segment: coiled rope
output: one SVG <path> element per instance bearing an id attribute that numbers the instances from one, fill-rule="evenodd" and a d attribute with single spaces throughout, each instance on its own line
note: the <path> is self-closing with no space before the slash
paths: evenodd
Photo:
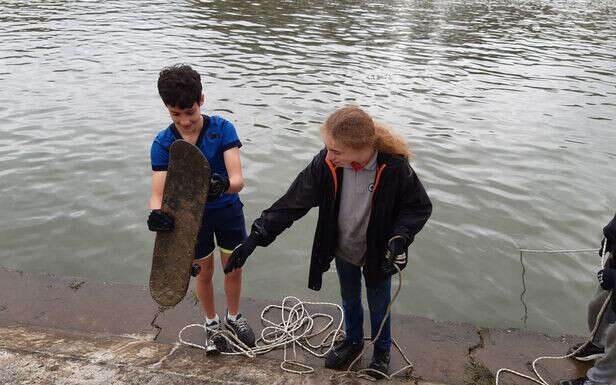
<path id="1" fill-rule="evenodd" d="M 283 348 L 283 360 L 279 367 L 284 371 L 297 374 L 306 374 L 314 372 L 314 368 L 304 363 L 297 361 L 297 349 L 300 348 L 312 355 L 321 358 L 326 356 L 333 348 L 335 343 L 344 339 L 345 334 L 342 329 L 344 314 L 342 307 L 336 304 L 327 302 L 314 302 L 304 301 L 292 296 L 286 296 L 280 305 L 267 305 L 261 313 L 261 320 L 264 327 L 253 348 L 249 347 L 240 341 L 238 337 L 230 331 L 221 329 L 213 331 L 209 339 L 219 336 L 224 337 L 231 351 L 221 353 L 227 355 L 243 355 L 249 358 L 254 358 L 258 355 L 267 353 L 276 349 Z M 331 379 L 346 376 L 356 376 L 376 381 L 369 373 L 374 373 L 388 379 L 413 368 L 412 364 L 401 349 L 396 340 L 392 337 L 392 343 L 406 362 L 404 366 L 390 375 L 373 369 L 367 368 L 356 371 L 351 370 L 354 364 L 360 360 L 370 345 L 374 344 L 382 332 L 385 323 L 391 312 L 391 306 L 397 298 L 402 286 L 402 275 L 398 267 L 394 264 L 397 270 L 398 286 L 388 305 L 386 314 L 380 325 L 378 332 L 374 339 L 364 346 L 362 351 L 349 365 L 345 371 L 333 375 Z M 203 329 L 207 336 L 207 330 L 205 324 L 189 324 L 180 330 L 178 337 L 181 344 L 207 350 L 207 347 L 184 340 L 181 335 L 185 330 L 196 327 Z M 338 322 L 332 315 L 318 312 L 313 314 L 307 309 L 314 306 L 333 308 L 339 316 Z M 276 323 L 266 316 L 271 310 L 280 310 L 281 322 Z M 325 325 L 317 330 L 316 325 L 319 318 L 327 319 Z M 309 341 L 319 336 L 320 343 L 314 344 Z M 292 350 L 292 359 L 288 358 L 287 350 Z"/>

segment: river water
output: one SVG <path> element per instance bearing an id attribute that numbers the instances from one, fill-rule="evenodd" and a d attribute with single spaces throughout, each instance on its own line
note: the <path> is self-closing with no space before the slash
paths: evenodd
<path id="1" fill-rule="evenodd" d="M 2 0 L 0 12 L 0 267 L 84 277 L 89 279 L 147 285 L 154 236 L 145 227 L 150 184 L 149 150 L 153 137 L 171 121 L 155 90 L 158 71 L 167 64 L 188 62 L 202 74 L 206 97 L 204 113 L 223 116 L 233 122 L 243 143 L 241 154 L 246 186 L 241 194 L 248 223 L 284 192 L 295 175 L 323 145 L 317 129 L 329 113 L 346 104 L 358 104 L 406 138 L 416 156 L 412 163 L 434 202 L 434 215 L 412 246 L 409 267 L 404 271 L 402 293 L 394 312 L 496 327 L 524 327 L 553 334 L 585 332 L 585 306 L 593 291 L 600 258 L 593 253 L 523 254 L 525 277 L 517 248 L 544 249 L 598 248 L 600 230 L 616 211 L 616 3 L 605 1 L 327 1 L 39 1 Z M 306 289 L 310 249 L 316 214 L 314 209 L 268 248 L 259 248 L 245 265 L 243 295 L 278 300 L 287 295 L 338 302 L 336 273 L 327 273 L 321 293 Z"/>

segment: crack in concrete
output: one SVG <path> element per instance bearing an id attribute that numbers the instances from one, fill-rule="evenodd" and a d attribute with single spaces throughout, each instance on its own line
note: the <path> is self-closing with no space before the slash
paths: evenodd
<path id="1" fill-rule="evenodd" d="M 155 333 L 152 340 L 156 341 L 159 335 L 162 331 L 162 327 L 159 326 L 156 322 L 158 316 L 162 314 L 166 309 L 167 308 L 161 306 L 157 312 L 155 314 L 150 324 L 152 328 L 156 329 L 155 330 Z"/>
<path id="2" fill-rule="evenodd" d="M 477 332 L 479 338 L 479 342 L 468 349 L 468 356 L 472 359 L 474 359 L 473 355 L 476 351 L 484 348 L 485 346 L 485 341 L 488 336 L 489 338 L 490 330 L 486 328 L 477 328 L 476 332 Z"/>
<path id="3" fill-rule="evenodd" d="M 468 361 L 464 375 L 464 385 L 475 385 L 494 384 L 494 374 L 479 360 L 475 358 L 474 354 L 478 351 L 485 348 L 485 343 L 490 334 L 490 330 L 487 328 L 477 328 L 476 331 L 480 341 L 476 344 L 469 347 L 468 352 Z"/>

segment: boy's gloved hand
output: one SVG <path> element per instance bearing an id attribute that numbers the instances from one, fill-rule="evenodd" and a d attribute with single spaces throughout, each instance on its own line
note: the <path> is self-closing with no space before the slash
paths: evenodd
<path id="1" fill-rule="evenodd" d="M 148 218 L 147 223 L 149 230 L 157 232 L 160 231 L 170 231 L 174 229 L 174 218 L 159 209 L 154 209 L 156 210 L 152 210 Z"/>
<path id="2" fill-rule="evenodd" d="M 211 202 L 217 199 L 225 192 L 229 189 L 230 183 L 229 178 L 216 173 L 214 173 L 211 178 L 209 188 L 207 199 L 208 202 Z"/>
<path id="3" fill-rule="evenodd" d="M 616 269 L 607 268 L 600 270 L 597 274 L 598 280 L 602 289 L 607 290 L 613 290 L 616 286 Z"/>
<path id="4" fill-rule="evenodd" d="M 401 236 L 394 236 L 389 240 L 386 254 L 380 265 L 382 272 L 387 275 L 392 275 L 402 270 L 406 267 L 408 259 L 407 254 L 406 239 Z M 397 265 L 398 269 L 395 269 Z"/>
<path id="5" fill-rule="evenodd" d="M 227 274 L 234 270 L 242 267 L 249 255 L 250 256 L 257 246 L 265 246 L 266 232 L 258 218 L 252 225 L 250 234 L 245 241 L 235 248 L 226 264 L 224 268 L 224 273 Z"/>
<path id="6" fill-rule="evenodd" d="M 602 251 L 616 253 L 616 214 L 607 226 L 603 228 L 603 232 L 605 237 L 602 244 Z"/>

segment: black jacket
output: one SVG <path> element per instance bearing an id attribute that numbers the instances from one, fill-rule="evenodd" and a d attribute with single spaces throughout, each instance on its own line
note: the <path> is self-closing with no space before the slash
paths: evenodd
<path id="1" fill-rule="evenodd" d="M 319 291 L 322 284 L 322 274 L 329 269 L 337 244 L 338 228 L 337 221 L 340 203 L 339 185 L 341 187 L 343 173 L 326 160 L 326 149 L 316 155 L 308 166 L 300 172 L 286 193 L 257 219 L 254 226 L 262 227 L 265 236 L 261 245 L 266 246 L 273 242 L 277 236 L 294 222 L 302 217 L 313 207 L 319 206 L 318 220 L 313 243 L 308 288 Z M 367 232 L 367 247 L 363 272 L 368 287 L 373 287 L 387 277 L 379 269 L 379 263 L 386 253 L 388 240 L 395 235 L 403 236 L 407 241 L 407 247 L 412 243 L 416 234 L 420 231 L 431 215 L 432 205 L 420 181 L 406 159 L 401 156 L 378 152 L 377 160 L 377 171 L 372 198 L 372 207 Z"/>

